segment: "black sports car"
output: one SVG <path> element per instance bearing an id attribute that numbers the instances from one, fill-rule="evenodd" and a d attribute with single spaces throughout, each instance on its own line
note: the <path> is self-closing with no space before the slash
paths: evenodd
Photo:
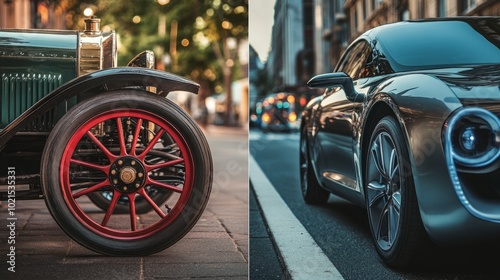
<path id="1" fill-rule="evenodd" d="M 309 88 L 326 88 L 323 94 L 311 100 L 302 114 L 300 149 L 301 188 L 306 203 L 326 203 L 330 192 L 367 209 L 369 224 L 376 249 L 383 260 L 389 265 L 400 267 L 418 263 L 431 253 L 428 249 L 436 245 L 455 246 L 496 239 L 500 236 L 500 50 L 500 17 L 459 17 L 400 22 L 377 27 L 364 33 L 347 48 L 334 72 L 315 76 L 308 83 Z"/>

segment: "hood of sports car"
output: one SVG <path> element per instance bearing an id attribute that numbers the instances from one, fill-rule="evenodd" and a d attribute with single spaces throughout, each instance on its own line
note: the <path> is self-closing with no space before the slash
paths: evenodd
<path id="1" fill-rule="evenodd" d="M 483 66 L 464 68 L 457 68 L 445 73 L 434 74 L 435 76 L 447 84 L 464 106 L 474 105 L 479 106 L 483 106 L 487 104 L 500 104 L 500 65 L 490 65 L 488 66 Z M 498 109 L 494 111 L 500 111 L 500 109 Z"/>

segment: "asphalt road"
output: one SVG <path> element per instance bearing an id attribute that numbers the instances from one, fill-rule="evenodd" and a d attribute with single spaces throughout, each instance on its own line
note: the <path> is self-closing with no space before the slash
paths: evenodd
<path id="1" fill-rule="evenodd" d="M 248 279 L 248 169 L 247 165 L 248 153 L 247 131 L 241 128 L 207 127 L 205 131 L 213 156 L 214 168 L 214 179 L 212 193 L 206 209 L 201 218 L 195 226 L 184 238 L 162 252 L 147 257 L 110 257 L 97 254 L 81 246 L 65 234 L 54 221 L 42 200 L 30 200 L 16 201 L 15 209 L 16 227 L 11 230 L 8 226 L 7 206 L 4 201 L 0 207 L 0 279 L 152 279 Z M 11 251 L 7 242 L 11 231 L 15 233 L 15 273 L 8 270 Z M 96 207 L 89 201 L 85 207 Z"/>
<path id="2" fill-rule="evenodd" d="M 250 137 L 249 151 L 274 187 L 298 220 L 306 229 L 320 248 L 340 273 L 344 279 L 451 279 L 455 280 L 466 279 L 500 279 L 500 268 L 497 264 L 499 246 L 495 245 L 485 249 L 464 248 L 440 250 L 437 268 L 422 268 L 402 271 L 389 268 L 379 258 L 373 246 L 369 230 L 367 216 L 365 210 L 337 197 L 331 195 L 328 204 L 323 206 L 313 206 L 305 204 L 300 194 L 299 163 L 299 135 L 295 133 L 263 133 L 257 130 L 250 130 Z M 280 262 L 280 252 L 283 248 L 269 247 L 267 252 L 260 251 L 260 254 L 275 255 L 275 261 Z M 262 270 L 263 268 L 256 268 L 250 261 L 250 279 L 265 279 L 253 277 L 256 269 Z M 250 236 L 250 252 L 253 252 L 253 240 L 257 238 L 252 230 Z M 275 265 L 269 260 L 269 271 L 276 271 Z M 250 219 L 250 228 L 254 228 L 258 220 Z M 286 278 L 288 267 L 283 267 L 282 279 Z M 259 208 L 260 214 L 265 217 L 266 209 Z M 252 169 L 250 169 L 250 180 L 252 185 Z M 271 243 L 273 239 L 273 233 L 269 232 Z M 297 246 L 293 242 L 285 246 Z M 313 272 L 310 279 L 316 279 Z M 304 255 L 304 261 L 310 256 Z"/>

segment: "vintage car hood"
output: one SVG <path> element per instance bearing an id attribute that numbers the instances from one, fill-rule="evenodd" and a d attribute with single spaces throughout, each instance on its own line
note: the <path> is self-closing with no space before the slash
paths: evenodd
<path id="1" fill-rule="evenodd" d="M 491 65 L 485 66 L 462 68 L 448 69 L 447 73 L 438 73 L 434 74 L 435 77 L 443 81 L 453 92 L 462 103 L 465 106 L 473 105 L 482 106 L 482 104 L 500 104 L 500 65 Z"/>

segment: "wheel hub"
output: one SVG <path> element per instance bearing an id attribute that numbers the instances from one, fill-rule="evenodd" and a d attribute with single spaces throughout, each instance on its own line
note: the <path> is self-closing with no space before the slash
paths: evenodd
<path id="1" fill-rule="evenodd" d="M 126 157 L 122 157 L 115 161 L 111 166 L 109 177 L 110 182 L 113 187 L 117 190 L 123 193 L 131 193 L 135 192 L 144 186 L 146 172 L 144 167 L 142 163 L 137 159 L 133 157 L 127 156 Z"/>

